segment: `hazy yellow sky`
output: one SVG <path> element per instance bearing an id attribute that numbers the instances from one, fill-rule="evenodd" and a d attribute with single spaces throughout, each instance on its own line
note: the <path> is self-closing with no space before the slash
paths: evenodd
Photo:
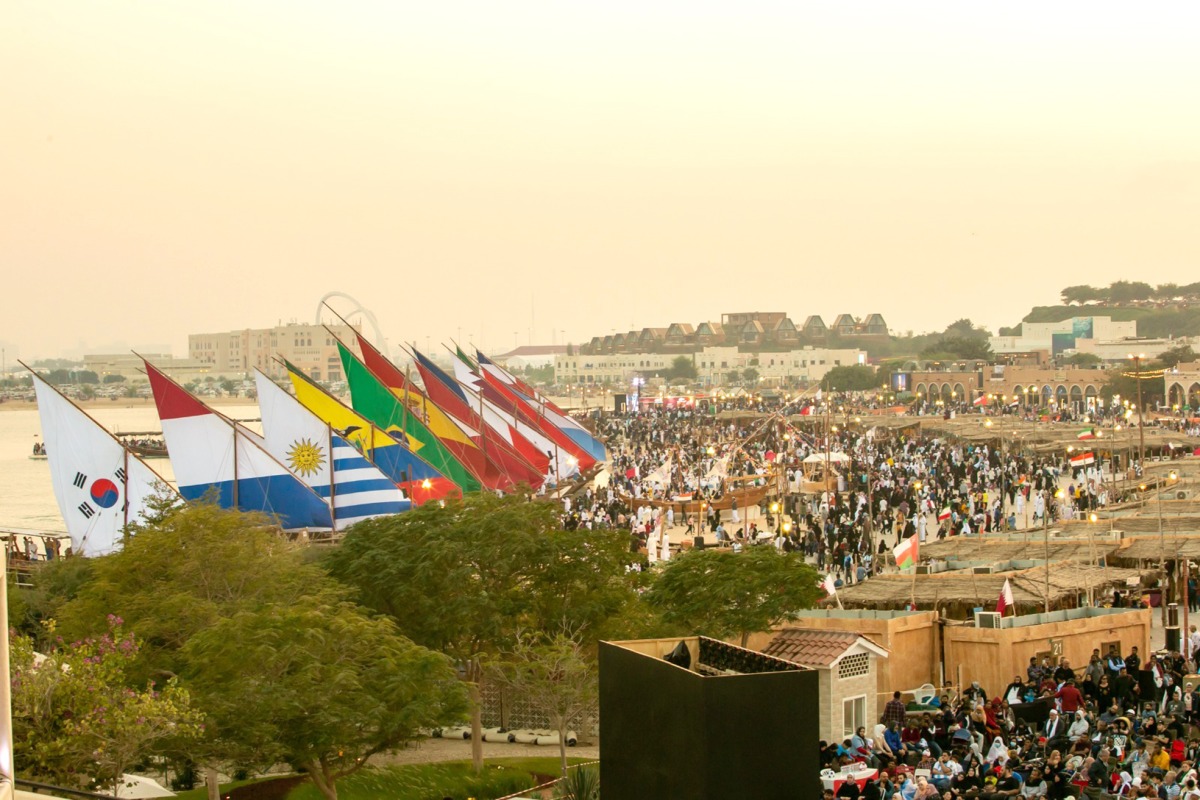
<path id="1" fill-rule="evenodd" d="M 0 341 L 26 358 L 110 346 L 170 345 L 182 355 L 188 333 L 313 319 L 318 298 L 332 289 L 350 293 L 374 310 L 391 342 L 459 337 L 494 350 L 524 342 L 577 341 L 618 329 L 717 318 L 722 311 L 786 309 L 792 316 L 883 313 L 895 330 L 930 330 L 966 315 L 990 327 L 1017 322 L 1030 305 L 1053 302 L 1064 285 L 1136 278 L 1156 283 L 1200 280 L 1200 3 L 1005 2 L 479 2 L 83 2 L 27 0 L 6 4 L 0 26 L 0 247 L 5 299 Z"/>

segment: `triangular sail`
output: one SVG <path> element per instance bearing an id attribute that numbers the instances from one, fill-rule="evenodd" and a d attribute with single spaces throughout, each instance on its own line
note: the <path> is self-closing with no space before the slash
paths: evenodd
<path id="1" fill-rule="evenodd" d="M 342 530 L 363 519 L 399 513 L 411 509 L 411 504 L 396 484 L 342 437 L 332 431 L 332 425 L 321 420 L 263 373 L 256 370 L 256 383 L 266 448 L 274 457 L 289 467 L 292 472 L 332 506 L 335 530 Z"/>
<path id="2" fill-rule="evenodd" d="M 200 500 L 212 493 L 220 507 L 275 515 L 284 529 L 332 528 L 330 509 L 322 499 L 261 447 L 257 437 L 197 399 L 147 361 L 146 368 L 162 425 L 163 433 L 180 492 L 187 500 Z"/>
<path id="3" fill-rule="evenodd" d="M 144 519 L 151 498 L 176 493 L 163 478 L 75 404 L 31 370 L 55 496 L 71 539 L 74 553 L 89 556 L 105 555 L 120 548 L 126 527 Z"/>
<path id="4" fill-rule="evenodd" d="M 485 379 L 491 379 L 505 384 L 507 388 L 538 409 L 539 413 L 543 415 L 590 455 L 596 461 L 605 461 L 607 456 L 604 444 L 597 439 L 580 423 L 541 395 L 483 354 L 477 351 L 480 372 Z"/>
<path id="5" fill-rule="evenodd" d="M 346 440 L 402 489 L 417 505 L 462 493 L 457 486 L 406 446 L 407 438 L 401 433 L 398 440 L 339 401 L 295 366 L 285 360 L 285 365 L 297 400 L 321 420 L 331 425 L 335 434 Z"/>
<path id="6" fill-rule="evenodd" d="M 482 486 L 481 482 L 411 410 L 404 406 L 396 396 L 341 342 L 337 341 L 344 374 L 350 387 L 353 409 L 389 433 L 406 435 L 411 448 L 447 477 L 453 481 L 465 492 L 478 491 Z"/>

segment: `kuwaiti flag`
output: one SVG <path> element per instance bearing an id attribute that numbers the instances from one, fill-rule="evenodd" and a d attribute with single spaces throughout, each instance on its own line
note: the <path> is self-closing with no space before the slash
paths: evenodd
<path id="1" fill-rule="evenodd" d="M 401 442 L 405 437 L 395 438 L 339 401 L 295 366 L 285 360 L 285 365 L 297 400 L 322 421 L 330 424 L 334 433 L 352 444 L 405 492 L 406 496 L 418 505 L 461 493 L 456 485 Z"/>
<path id="2" fill-rule="evenodd" d="M 596 462 L 606 461 L 606 451 L 604 445 L 597 439 L 580 423 L 569 415 L 561 412 L 542 402 L 539 410 L 549 420 L 589 454 Z M 520 383 L 504 369 L 490 360 L 482 353 L 477 351 L 478 363 L 485 378 L 492 377 L 506 384 L 529 402 L 539 406 L 537 398 L 525 396 Z"/>
<path id="3" fill-rule="evenodd" d="M 213 491 L 220 507 L 275 515 L 284 529 L 332 528 L 330 509 L 321 498 L 262 448 L 259 442 L 233 421 L 211 410 L 147 361 L 145 365 L 149 377 L 169 454 L 180 492 L 186 500 L 200 500 Z"/>
<path id="4" fill-rule="evenodd" d="M 1010 581 L 1006 578 L 999 596 L 996 609 L 998 614 L 1003 615 L 1007 609 L 1014 606 L 1014 601 Z"/>
<path id="5" fill-rule="evenodd" d="M 1093 452 L 1087 452 L 1071 458 L 1070 461 L 1071 465 L 1076 468 L 1083 467 L 1093 464 L 1095 460 Z"/>
<path id="6" fill-rule="evenodd" d="M 148 508 L 147 500 L 155 496 L 178 496 L 165 480 L 75 404 L 31 370 L 54 493 L 71 539 L 73 553 L 97 557 L 120 549 L 126 525 L 142 521 Z"/>
<path id="7" fill-rule="evenodd" d="M 342 530 L 363 519 L 399 513 L 411 509 L 411 504 L 394 482 L 361 454 L 354 446 L 332 431 L 332 425 L 321 420 L 260 371 L 256 371 L 256 384 L 267 450 L 326 501 L 332 500 L 332 513 L 335 530 Z"/>
<path id="8" fill-rule="evenodd" d="M 900 569 L 904 569 L 915 566 L 917 562 L 919 545 L 918 536 L 914 534 L 900 543 L 892 551 L 897 565 Z"/>
<path id="9" fill-rule="evenodd" d="M 1090 427 L 1081 431 L 1077 436 L 1077 440 L 1085 440 L 1092 439 L 1096 438 L 1094 428 Z"/>

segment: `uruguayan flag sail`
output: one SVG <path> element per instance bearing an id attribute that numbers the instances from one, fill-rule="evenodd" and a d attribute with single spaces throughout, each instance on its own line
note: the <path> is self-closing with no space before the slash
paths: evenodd
<path id="1" fill-rule="evenodd" d="M 163 434 L 181 494 L 188 500 L 199 500 L 214 492 L 216 501 L 221 507 L 275 515 L 285 529 L 332 528 L 332 518 L 327 503 L 262 448 L 259 438 L 208 407 L 146 361 L 146 367 L 162 424 Z"/>
<path id="2" fill-rule="evenodd" d="M 376 516 L 398 513 L 410 509 L 410 502 L 396 485 L 347 441 L 333 432 L 329 424 L 321 420 L 293 397 L 262 373 L 256 371 L 257 389 L 267 450 L 326 501 L 332 500 L 334 527 L 339 531 L 358 521 Z"/>
<path id="3" fill-rule="evenodd" d="M 33 379 L 55 495 L 72 541 L 73 553 L 89 556 L 103 555 L 120 548 L 125 525 L 142 521 L 149 499 L 157 493 L 173 496 L 174 492 L 160 476 L 66 397 L 33 373 Z"/>

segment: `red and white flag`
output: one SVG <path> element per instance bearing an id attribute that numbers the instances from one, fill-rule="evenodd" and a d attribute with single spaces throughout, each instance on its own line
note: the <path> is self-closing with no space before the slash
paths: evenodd
<path id="1" fill-rule="evenodd" d="M 937 518 L 938 522 L 943 522 L 951 517 L 951 510 L 950 506 L 946 506 L 938 513 Z"/>
<path id="2" fill-rule="evenodd" d="M 827 596 L 832 596 L 836 594 L 836 584 L 832 574 L 827 574 L 821 585 L 827 594 Z"/>
<path id="3" fill-rule="evenodd" d="M 996 612 L 1002 616 L 1006 610 L 1014 605 L 1014 601 L 1010 583 L 1006 577 L 997 604 Z"/>

